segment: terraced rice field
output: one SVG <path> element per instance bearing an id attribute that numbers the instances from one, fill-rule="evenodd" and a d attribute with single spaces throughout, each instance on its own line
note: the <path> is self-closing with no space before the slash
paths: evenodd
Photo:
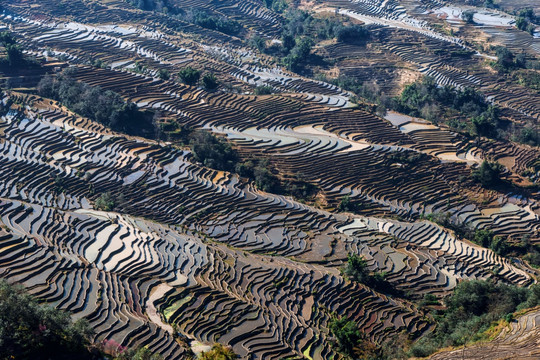
<path id="1" fill-rule="evenodd" d="M 413 303 L 428 294 L 447 297 L 460 281 L 478 279 L 525 286 L 536 282 L 537 271 L 522 260 L 503 257 L 428 219 L 430 214 L 444 214 L 459 228 L 486 229 L 513 242 L 526 238 L 533 245 L 540 245 L 540 203 L 534 186 L 526 195 L 482 188 L 471 182 L 461 186 L 473 167 L 487 160 L 499 160 L 508 179 L 522 179 L 521 174 L 534 167 L 540 156 L 539 148 L 512 142 L 472 138 L 447 127 L 393 112 L 381 116 L 353 102 L 353 93 L 326 81 L 288 71 L 270 57 L 244 45 L 240 36 L 226 35 L 159 12 L 144 12 L 123 1 L 74 1 L 61 5 L 51 0 L 17 0 L 5 5 L 0 24 L 14 33 L 27 55 L 42 57 L 47 69 L 69 67 L 74 80 L 118 93 L 123 99 L 185 127 L 208 130 L 230 142 L 241 157 L 264 156 L 281 175 L 298 175 L 315 186 L 327 207 L 259 190 L 254 182 L 230 172 L 214 170 L 199 164 L 188 148 L 176 142 L 173 133 L 166 142 L 121 134 L 69 110 L 56 101 L 38 96 L 32 89 L 41 77 L 24 79 L 19 90 L 2 91 L 2 104 L 11 104 L 0 120 L 0 277 L 22 285 L 41 301 L 90 321 L 97 342 L 108 338 L 128 347 L 146 346 L 166 359 L 186 359 L 190 352 L 217 342 L 229 345 L 243 359 L 343 359 L 333 343 L 328 324 L 337 316 L 354 320 L 368 341 L 378 344 L 404 332 L 413 340 L 434 330 L 433 320 Z M 443 57 L 434 50 L 463 51 L 472 48 L 457 37 L 441 34 L 414 13 L 448 12 L 441 1 L 423 1 L 413 12 L 409 1 L 329 1 L 313 9 L 320 12 L 329 11 L 369 24 L 374 41 L 367 49 L 331 42 L 317 48 L 316 53 L 335 60 L 341 74 L 359 79 L 388 78 L 380 85 L 397 95 L 403 76 L 431 75 L 440 86 L 473 87 L 497 105 L 517 130 L 540 119 L 540 94 L 522 86 L 504 87 L 495 74 L 477 66 L 488 57 L 480 52 L 469 58 Z M 283 16 L 256 0 L 224 1 L 175 0 L 176 6 L 197 8 L 237 21 L 248 30 L 279 43 Z M 531 359 L 538 358 L 538 310 L 523 315 L 491 343 L 435 355 L 433 359 L 481 359 L 488 345 L 503 357 L 514 357 L 514 346 Z M 367 286 L 347 280 L 339 271 L 349 253 L 365 257 L 370 270 L 385 272 L 388 282 L 410 300 L 383 294 Z M 161 68 L 175 74 L 187 65 L 215 74 L 231 88 L 211 91 L 158 77 Z M 96 202 L 106 192 L 122 198 L 113 211 L 98 210 Z M 344 197 L 366 205 L 354 214 L 335 208 Z M 254 95 L 254 87 L 269 86 L 274 95 Z M 391 63 L 373 67 L 373 59 Z M 107 66 L 90 66 L 97 59 Z"/>

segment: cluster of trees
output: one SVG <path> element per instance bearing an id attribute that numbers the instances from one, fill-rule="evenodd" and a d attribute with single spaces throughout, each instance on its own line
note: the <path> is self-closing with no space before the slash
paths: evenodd
<path id="1" fill-rule="evenodd" d="M 530 8 L 520 10 L 520 11 L 516 20 L 516 27 L 521 30 L 526 31 L 533 35 L 536 27 L 535 24 L 540 24 L 540 16 L 536 16 L 531 8 Z"/>
<path id="2" fill-rule="evenodd" d="M 281 188 L 279 179 L 270 171 L 270 165 L 268 159 L 250 159 L 246 161 L 236 164 L 234 171 L 241 176 L 249 178 L 253 180 L 258 188 L 267 192 L 280 193 Z"/>
<path id="3" fill-rule="evenodd" d="M 74 322 L 68 313 L 37 302 L 35 298 L 26 293 L 22 287 L 10 284 L 4 280 L 0 280 L 0 359 L 31 359 L 35 360 L 64 359 L 99 360 L 104 359 L 105 354 L 111 356 L 115 360 L 159 360 L 163 358 L 159 355 L 154 354 L 146 348 L 129 349 L 120 345 L 113 340 L 105 340 L 99 344 L 91 344 L 91 338 L 95 333 L 86 320 L 81 319 Z M 208 359 L 222 359 L 218 357 Z"/>
<path id="4" fill-rule="evenodd" d="M 273 89 L 271 86 L 265 85 L 260 85 L 262 86 L 257 86 L 254 91 L 255 94 L 258 95 L 269 95 L 273 93 Z"/>
<path id="5" fill-rule="evenodd" d="M 242 25 L 236 21 L 223 16 L 213 15 L 203 10 L 199 9 L 191 9 L 186 12 L 183 19 L 207 29 L 218 31 L 230 35 L 236 35 L 240 33 L 242 29 Z"/>
<path id="6" fill-rule="evenodd" d="M 355 84 L 353 80 L 336 82 L 340 85 L 352 85 L 344 88 L 358 93 L 367 98 L 380 104 L 384 108 L 389 108 L 413 116 L 421 117 L 436 123 L 443 119 L 450 119 L 445 123 L 455 129 L 467 132 L 472 135 L 494 138 L 505 138 L 510 136 L 510 130 L 505 128 L 506 124 L 501 120 L 498 108 L 489 104 L 483 95 L 471 88 L 458 89 L 448 85 L 443 87 L 438 86 L 432 77 L 424 77 L 423 79 L 406 86 L 399 97 L 387 98 L 376 91 L 366 91 L 365 85 Z M 532 145 L 538 145 L 540 141 L 538 131 L 533 127 L 525 127 L 512 136 L 512 140 Z M 522 56 L 514 57 L 505 47 L 499 47 L 497 54 L 501 66 L 509 66 Z M 490 186 L 482 178 L 477 179 L 484 184 Z M 526 76 L 529 81 L 534 81 L 534 77 Z M 459 118 L 466 118 L 469 122 L 463 122 Z M 482 167 L 482 171 L 486 170 L 486 166 Z"/>
<path id="7" fill-rule="evenodd" d="M 79 320 L 73 323 L 69 314 L 40 304 L 20 287 L 11 285 L 0 279 L 0 359 L 7 359 L 88 359 L 92 358 L 88 348 L 93 331 L 86 320 Z"/>
<path id="8" fill-rule="evenodd" d="M 188 129 L 184 129 L 183 141 L 189 145 L 195 160 L 201 163 L 205 166 L 218 170 L 233 172 L 241 176 L 252 180 L 258 189 L 268 192 L 279 194 L 292 196 L 299 200 L 307 201 L 313 200 L 319 190 L 318 187 L 306 181 L 301 174 L 296 174 L 289 178 L 280 179 L 271 171 L 272 167 L 267 158 L 250 158 L 243 161 L 227 141 L 218 137 L 207 131 L 203 130 L 192 131 Z"/>
<path id="9" fill-rule="evenodd" d="M 496 253 L 503 256 L 509 252 L 510 248 L 505 240 L 501 237 L 494 235 L 492 231 L 488 230 L 477 230 L 474 235 L 472 241 L 486 248 L 490 248 L 492 250 Z"/>
<path id="10" fill-rule="evenodd" d="M 216 89 L 219 85 L 219 81 L 215 75 L 215 74 L 209 72 L 204 74 L 201 80 L 201 75 L 201 71 L 188 66 L 179 71 L 178 75 L 181 81 L 186 84 L 192 86 L 196 86 L 201 81 L 202 85 L 206 90 L 212 90 Z"/>
<path id="11" fill-rule="evenodd" d="M 189 66 L 184 68 L 179 71 L 178 75 L 182 82 L 186 84 L 187 85 L 194 86 L 198 84 L 200 77 L 200 71 Z"/>
<path id="12" fill-rule="evenodd" d="M 396 294 L 397 292 L 385 278 L 386 274 L 382 272 L 369 272 L 367 261 L 363 257 L 353 254 L 349 254 L 345 265 L 342 269 L 343 275 L 350 280 L 369 286 L 381 292 L 389 294 Z"/>
<path id="13" fill-rule="evenodd" d="M 0 32 L 0 45 L 5 48 L 6 54 L 4 58 L 0 59 L 0 66 L 3 67 L 7 66 L 11 68 L 19 68 L 26 64 L 24 56 L 20 47 L 11 33 L 7 31 L 3 31 L 5 32 Z"/>
<path id="14" fill-rule="evenodd" d="M 331 83 L 343 89 L 350 91 L 359 96 L 378 105 L 378 113 L 383 114 L 389 105 L 389 100 L 381 90 L 377 83 L 373 81 L 363 82 L 353 77 L 341 75 L 339 77 L 331 79 L 326 78 L 322 73 L 317 76 L 319 80 Z"/>
<path id="15" fill-rule="evenodd" d="M 317 186 L 305 180 L 302 174 L 294 174 L 293 177 L 280 179 L 271 171 L 272 167 L 267 158 L 251 158 L 237 164 L 234 171 L 241 176 L 246 177 L 254 181 L 257 188 L 267 192 L 291 196 L 302 201 L 312 201 L 320 189 Z"/>
<path id="16" fill-rule="evenodd" d="M 534 146 L 540 146 L 540 135 L 537 126 L 533 125 L 532 126 L 528 126 L 521 129 L 517 133 L 512 136 L 513 141 Z"/>
<path id="17" fill-rule="evenodd" d="M 311 53 L 312 48 L 314 44 L 313 40 L 308 37 L 303 37 L 295 39 L 295 44 L 290 50 L 287 56 L 283 58 L 283 63 L 289 70 L 297 72 L 302 70 L 305 64 L 306 59 L 308 59 Z"/>
<path id="18" fill-rule="evenodd" d="M 364 26 L 356 25 L 352 25 L 350 26 L 342 26 L 338 27 L 336 31 L 337 41 L 345 43 L 358 44 L 363 44 L 368 41 L 370 37 L 370 33 Z"/>
<path id="19" fill-rule="evenodd" d="M 531 244 L 527 236 L 522 237 L 520 241 L 515 240 L 511 242 L 504 238 L 499 236 L 495 236 L 493 232 L 486 229 L 476 230 L 471 237 L 472 241 L 482 246 L 490 249 L 499 255 L 504 256 L 523 256 L 523 259 L 529 262 L 534 267 L 540 266 L 540 247 L 537 245 Z"/>
<path id="20" fill-rule="evenodd" d="M 130 0 L 129 2 L 133 5 L 142 10 L 163 12 L 167 13 L 169 9 L 169 5 L 168 0 Z"/>
<path id="21" fill-rule="evenodd" d="M 146 114 L 138 110 L 137 106 L 132 103 L 126 102 L 116 93 L 110 90 L 104 90 L 99 87 L 93 87 L 85 83 L 74 80 L 71 76 L 71 71 L 66 71 L 56 77 L 50 76 L 46 76 L 38 83 L 37 88 L 39 94 L 44 97 L 51 98 L 60 102 L 71 110 L 80 115 L 91 119 L 116 130 L 120 130 L 132 133 L 140 133 L 144 130 L 154 132 L 148 129 L 149 126 Z"/>
<path id="22" fill-rule="evenodd" d="M 489 281 L 465 281 L 458 284 L 452 295 L 445 300 L 447 310 L 436 310 L 433 314 L 437 324 L 436 331 L 422 338 L 410 348 L 410 356 L 421 357 L 428 356 L 440 348 L 450 346 L 458 346 L 482 339 L 485 333 L 493 323 L 503 319 L 512 321 L 512 314 L 516 311 L 540 305 L 540 285 L 536 284 L 527 289 L 512 285 L 499 284 Z"/>
<path id="23" fill-rule="evenodd" d="M 485 8 L 490 8 L 494 9 L 499 8 L 499 5 L 494 3 L 494 0 L 485 0 L 483 4 Z"/>
<path id="24" fill-rule="evenodd" d="M 288 7 L 288 4 L 286 0 L 264 0 L 264 3 L 267 8 L 271 9 L 276 12 L 281 13 L 285 11 Z"/>
<path id="25" fill-rule="evenodd" d="M 461 116 L 465 116 L 471 120 L 471 132 L 479 136 L 498 137 L 499 119 L 499 115 L 496 108 L 488 104 L 483 95 L 471 88 L 466 88 L 461 90 L 450 86 L 439 87 L 433 78 L 429 77 L 424 77 L 421 81 L 412 83 L 405 88 L 399 97 L 391 100 L 388 104 L 397 111 L 413 116 L 419 116 L 434 122 L 438 122 L 444 110 L 452 110 Z"/>
<path id="26" fill-rule="evenodd" d="M 404 334 L 390 338 L 378 346 L 368 340 L 364 333 L 360 331 L 357 323 L 344 317 L 334 316 L 329 322 L 328 326 L 331 337 L 330 339 L 336 350 L 340 352 L 350 359 L 383 360 L 388 360 L 405 359 L 407 358 L 405 353 L 399 344 L 407 342 L 406 337 Z"/>
<path id="27" fill-rule="evenodd" d="M 535 71 L 529 71 L 521 70 L 516 73 L 516 77 L 519 84 L 540 92 L 540 73 L 539 73 Z"/>
<path id="28" fill-rule="evenodd" d="M 525 68 L 529 65 L 525 55 L 523 53 L 516 55 L 514 54 L 504 46 L 494 46 L 493 49 L 497 57 L 496 61 L 492 63 L 492 67 L 501 72 L 504 72 L 521 68 Z"/>
<path id="29" fill-rule="evenodd" d="M 125 199 L 123 194 L 119 194 L 118 196 L 115 196 L 109 192 L 105 192 L 100 195 L 96 200 L 94 205 L 96 209 L 104 211 L 111 211 L 125 203 Z"/>
<path id="30" fill-rule="evenodd" d="M 285 55 L 283 62 L 290 70 L 299 71 L 303 69 L 303 61 L 309 58 L 311 51 L 316 39 L 322 40 L 334 38 L 341 42 L 359 44 L 364 44 L 369 38 L 369 32 L 365 27 L 358 25 L 345 26 L 340 22 L 335 19 L 329 18 L 321 18 L 315 17 L 304 11 L 297 10 L 288 12 L 286 19 L 286 23 L 283 27 L 282 36 L 282 51 Z"/>
<path id="31" fill-rule="evenodd" d="M 275 44 L 267 48 L 265 39 L 257 35 L 250 39 L 250 45 L 262 52 L 265 52 L 280 57 L 282 62 L 289 70 L 296 71 L 302 71 L 306 62 L 311 58 L 311 51 L 313 46 L 317 40 L 323 40 L 335 38 L 341 42 L 356 44 L 364 44 L 370 37 L 369 31 L 365 27 L 358 25 L 353 25 L 347 26 L 336 19 L 329 17 L 323 18 L 314 16 L 306 11 L 291 9 L 285 13 L 281 36 L 281 45 Z M 267 0 L 268 4 L 272 0 Z M 271 3 L 276 4 L 276 0 Z"/>
<path id="32" fill-rule="evenodd" d="M 300 10 L 291 10 L 287 12 L 282 32 L 282 39 L 287 37 L 294 38 L 301 36 L 306 36 L 313 39 L 324 40 L 338 38 L 338 41 L 347 42 L 354 42 L 364 40 L 369 37 L 369 32 L 363 26 L 357 25 L 345 25 L 336 18 L 328 17 L 318 17 L 314 16 L 308 12 Z M 356 39 L 357 36 L 362 39 Z"/>
<path id="33" fill-rule="evenodd" d="M 523 257 L 523 259 L 527 261 L 531 266 L 536 268 L 540 268 L 540 246 L 536 245 L 531 245 L 525 241 L 521 244 L 523 249 L 525 249 L 526 253 Z"/>
<path id="34" fill-rule="evenodd" d="M 350 199 L 350 196 L 346 195 L 340 199 L 340 201 L 338 205 L 338 210 L 342 212 L 354 212 L 358 210 L 358 204 L 354 202 Z"/>
<path id="35" fill-rule="evenodd" d="M 168 70 L 163 68 L 162 68 L 158 70 L 158 75 L 160 79 L 165 80 L 169 80 L 170 78 L 170 74 Z"/>

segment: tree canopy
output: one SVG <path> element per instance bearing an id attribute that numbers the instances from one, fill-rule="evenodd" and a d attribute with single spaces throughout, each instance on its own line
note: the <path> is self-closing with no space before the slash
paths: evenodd
<path id="1" fill-rule="evenodd" d="M 218 343 L 217 343 L 212 346 L 211 350 L 201 353 L 199 360 L 232 360 L 237 359 L 238 356 L 235 354 L 231 348 Z"/>
<path id="2" fill-rule="evenodd" d="M 91 357 L 87 348 L 90 338 L 93 332 L 86 320 L 73 321 L 68 313 L 40 304 L 20 287 L 11 285 L 0 279 L 0 359 L 32 359 L 36 360 L 55 359 L 86 359 Z"/>
<path id="3" fill-rule="evenodd" d="M 180 70 L 178 74 L 183 83 L 184 83 L 191 86 L 197 85 L 198 82 L 200 77 L 200 71 L 189 66 Z"/>

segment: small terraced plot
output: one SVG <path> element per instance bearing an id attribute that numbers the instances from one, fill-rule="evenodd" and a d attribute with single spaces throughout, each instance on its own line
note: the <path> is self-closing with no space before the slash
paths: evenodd
<path id="1" fill-rule="evenodd" d="M 540 9 L 523 1 L 353 0 L 216 0 L 11 0 L 0 3 L 0 359 L 313 359 L 539 359 L 540 287 Z"/>

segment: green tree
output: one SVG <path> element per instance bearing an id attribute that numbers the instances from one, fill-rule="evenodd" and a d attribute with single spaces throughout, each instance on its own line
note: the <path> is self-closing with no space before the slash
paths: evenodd
<path id="1" fill-rule="evenodd" d="M 348 255 L 347 263 L 342 273 L 350 280 L 365 284 L 369 282 L 369 272 L 367 262 L 364 258 L 353 254 Z"/>
<path id="2" fill-rule="evenodd" d="M 501 46 L 497 46 L 495 50 L 496 52 L 497 60 L 497 64 L 503 68 L 504 69 L 508 69 L 514 66 L 514 54 L 509 50 L 505 47 Z"/>
<path id="3" fill-rule="evenodd" d="M 350 196 L 347 195 L 347 196 L 342 197 L 338 206 L 339 211 L 343 211 L 341 212 L 348 211 L 354 211 L 355 209 L 355 207 L 353 203 L 351 203 Z"/>
<path id="4" fill-rule="evenodd" d="M 142 347 L 137 349 L 129 349 L 122 352 L 119 356 L 115 357 L 115 360 L 160 360 L 163 358 L 158 354 L 152 353 L 147 347 Z"/>
<path id="5" fill-rule="evenodd" d="M 169 80 L 170 76 L 169 70 L 162 68 L 160 70 L 159 68 L 158 74 L 159 78 L 163 80 Z"/>
<path id="6" fill-rule="evenodd" d="M 307 37 L 303 37 L 305 38 L 297 39 L 296 44 L 292 50 L 290 51 L 289 55 L 284 58 L 284 63 L 290 71 L 300 71 L 303 67 L 303 63 L 309 58 L 313 44 L 313 40 Z"/>
<path id="7" fill-rule="evenodd" d="M 259 86 L 257 86 L 254 91 L 255 94 L 258 95 L 269 95 L 273 93 L 273 90 L 271 86 L 263 85 Z"/>
<path id="8" fill-rule="evenodd" d="M 283 48 L 285 53 L 289 53 L 296 44 L 295 39 L 293 35 L 289 33 L 284 33 L 281 39 Z"/>
<path id="9" fill-rule="evenodd" d="M 115 199 L 109 192 L 104 192 L 106 193 L 101 194 L 99 198 L 95 201 L 95 205 L 96 209 L 104 211 L 111 211 L 115 208 L 116 204 L 116 200 Z"/>
<path id="10" fill-rule="evenodd" d="M 487 248 L 490 247 L 494 237 L 494 233 L 488 230 L 476 230 L 474 236 L 472 240 L 477 244 Z"/>
<path id="11" fill-rule="evenodd" d="M 516 24 L 515 22 L 517 28 L 524 31 L 526 30 L 529 23 L 526 18 L 522 17 L 518 17 L 516 20 Z"/>
<path id="12" fill-rule="evenodd" d="M 475 12 L 472 10 L 466 10 L 468 11 L 464 11 L 461 16 L 464 21 L 469 24 L 474 24 L 474 18 Z"/>
<path id="13" fill-rule="evenodd" d="M 487 8 L 495 8 L 499 7 L 494 3 L 494 0 L 485 0 L 484 5 Z"/>
<path id="14" fill-rule="evenodd" d="M 249 45 L 259 50 L 259 52 L 263 53 L 266 49 L 266 42 L 264 38 L 260 36 L 256 35 L 252 37 L 251 37 L 249 41 Z"/>
<path id="15" fill-rule="evenodd" d="M 0 32 L 0 45 L 1 43 L 3 47 L 4 46 L 11 44 L 15 44 L 16 42 L 16 41 L 12 34 L 8 31 L 2 31 L 4 32 Z"/>
<path id="16" fill-rule="evenodd" d="M 500 177 L 504 167 L 496 162 L 483 161 L 481 165 L 476 169 L 472 173 L 472 178 L 481 184 L 486 187 L 493 186 L 499 184 L 501 180 Z"/>
<path id="17" fill-rule="evenodd" d="M 219 85 L 219 82 L 216 76 L 212 73 L 207 73 L 203 76 L 202 81 L 203 87 L 208 90 L 212 90 L 216 89 Z"/>
<path id="18" fill-rule="evenodd" d="M 231 348 L 218 343 L 213 345 L 211 350 L 201 353 L 199 357 L 200 360 L 233 360 L 238 358 L 237 354 L 235 354 Z"/>
<path id="19" fill-rule="evenodd" d="M 178 75 L 182 81 L 184 83 L 188 85 L 193 86 L 197 84 L 199 80 L 200 76 L 200 71 L 188 66 L 179 71 Z"/>
<path id="20" fill-rule="evenodd" d="M 5 47 L 7 54 L 7 60 L 9 64 L 10 67 L 19 67 L 22 65 L 24 61 L 24 57 L 19 45 L 13 44 L 7 44 Z"/>
<path id="21" fill-rule="evenodd" d="M 232 147 L 225 141 L 217 137 L 208 131 L 201 130 L 199 131 L 194 131 L 191 135 L 190 146 L 195 159 L 200 162 L 205 166 L 218 170 L 233 171 L 238 160 L 238 156 Z"/>
<path id="22" fill-rule="evenodd" d="M 357 324 L 353 321 L 344 318 L 338 319 L 336 318 L 330 321 L 329 326 L 331 333 L 336 339 L 337 345 L 340 351 L 349 356 L 354 356 L 354 348 L 359 344 L 362 339 L 362 335 L 358 328 Z"/>

